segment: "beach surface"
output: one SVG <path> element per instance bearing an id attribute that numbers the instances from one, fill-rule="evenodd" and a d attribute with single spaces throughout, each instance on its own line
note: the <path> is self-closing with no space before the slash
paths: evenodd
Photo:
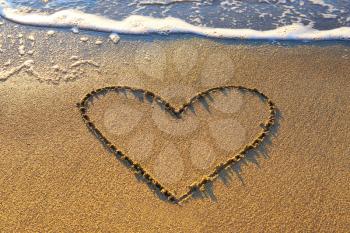
<path id="1" fill-rule="evenodd" d="M 0 232 L 78 232 L 314 232 L 347 232 L 350 228 L 350 120 L 349 115 L 350 97 L 350 47 L 346 45 L 325 45 L 303 44 L 287 46 L 276 44 L 233 44 L 199 38 L 166 40 L 134 37 L 124 38 L 118 43 L 113 43 L 106 35 L 81 32 L 77 34 L 63 31 L 49 32 L 45 29 L 25 28 L 6 22 L 0 27 L 0 107 L 0 185 Z M 119 85 L 140 88 L 155 93 L 177 107 L 197 93 L 216 86 L 232 85 L 258 89 L 270 98 L 279 109 L 273 133 L 257 150 L 229 168 L 205 189 L 202 194 L 191 197 L 180 205 L 166 202 L 140 180 L 96 139 L 84 123 L 76 105 L 87 93 L 102 87 Z M 135 137 L 119 136 L 120 132 L 108 132 L 126 153 L 138 155 L 138 145 L 144 153 L 148 140 L 157 141 L 154 152 L 145 163 L 159 180 L 168 169 L 152 167 L 162 164 L 155 156 L 176 154 L 182 144 L 194 144 L 216 155 L 216 160 L 199 169 L 193 159 L 170 168 L 175 172 L 163 177 L 166 184 L 168 176 L 173 176 L 168 187 L 182 192 L 192 181 L 211 170 L 217 162 L 230 156 L 215 152 L 225 148 L 215 145 L 215 138 L 224 142 L 230 135 L 224 123 L 210 126 L 216 120 L 223 120 L 223 116 L 196 123 L 196 131 L 189 130 L 195 123 L 171 130 L 180 134 L 188 130 L 190 135 L 177 140 L 165 137 L 169 121 L 153 111 L 146 110 L 140 114 L 129 109 L 129 101 L 116 105 L 106 96 L 94 104 L 91 114 L 101 130 L 109 125 L 107 114 L 114 116 L 121 110 L 115 106 L 124 106 L 124 112 L 133 114 L 133 120 L 124 119 L 132 128 L 137 122 L 139 130 Z M 234 118 L 244 129 L 242 145 L 253 138 L 261 120 L 265 119 L 264 105 L 249 96 L 237 110 L 237 102 L 227 106 L 225 99 L 217 109 L 228 114 L 239 114 Z M 170 157 L 171 164 L 175 164 L 180 160 Z M 129 130 L 118 124 L 116 130 Z M 223 130 L 216 134 L 220 124 Z M 137 106 L 132 109 L 143 110 Z"/>

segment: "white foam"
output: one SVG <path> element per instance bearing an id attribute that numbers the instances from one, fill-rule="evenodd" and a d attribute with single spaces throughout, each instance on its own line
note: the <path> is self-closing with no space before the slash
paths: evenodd
<path id="1" fill-rule="evenodd" d="M 115 44 L 119 42 L 120 38 L 118 34 L 114 33 L 111 33 L 109 36 L 109 38 L 114 42 L 112 43 L 116 43 Z"/>
<path id="2" fill-rule="evenodd" d="M 76 10 L 64 10 L 51 14 L 24 13 L 10 7 L 5 0 L 0 0 L 0 15 L 5 18 L 14 22 L 26 25 L 53 27 L 64 27 L 69 28 L 76 27 L 80 29 L 127 34 L 142 34 L 157 33 L 161 34 L 180 33 L 187 33 L 216 38 L 262 39 L 287 40 L 330 40 L 337 39 L 346 40 L 350 39 L 350 27 L 344 27 L 328 30 L 319 30 L 313 29 L 311 25 L 307 26 L 300 24 L 293 24 L 272 30 L 261 31 L 249 29 L 241 29 L 219 28 L 196 26 L 188 23 L 180 19 L 172 17 L 162 18 L 156 18 L 144 16 L 133 15 L 126 18 L 124 20 L 118 21 L 95 15 L 86 13 Z"/>
<path id="3" fill-rule="evenodd" d="M 200 0 L 143 0 L 145 1 L 140 1 L 139 4 L 142 5 L 169 5 L 179 3 L 187 3 L 196 2 L 200 2 Z"/>
<path id="4" fill-rule="evenodd" d="M 27 60 L 20 65 L 16 67 L 15 67 L 8 71 L 3 73 L 0 73 L 0 82 L 3 82 L 7 80 L 14 75 L 24 69 L 27 73 L 33 69 L 34 60 Z M 12 64 L 11 63 L 10 59 L 7 64 L 8 65 Z M 6 64 L 5 65 L 6 67 Z"/>

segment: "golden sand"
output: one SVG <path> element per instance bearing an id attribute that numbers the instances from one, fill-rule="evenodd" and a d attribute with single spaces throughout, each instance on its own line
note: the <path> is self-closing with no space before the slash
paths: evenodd
<path id="1" fill-rule="evenodd" d="M 317 46 L 309 45 L 286 47 L 275 45 L 248 46 L 223 44 L 203 39 L 189 39 L 170 41 L 122 40 L 116 45 L 102 36 L 57 32 L 49 36 L 45 30 L 4 27 L 0 28 L 2 49 L 0 77 L 0 153 L 2 157 L 0 161 L 0 230 L 4 232 L 47 232 L 103 231 L 122 232 L 347 232 L 350 227 L 350 190 L 348 182 L 350 178 L 350 132 L 349 110 L 350 102 L 350 67 L 349 46 Z M 76 105 L 88 93 L 100 87 L 125 85 L 144 89 L 155 93 L 177 107 L 196 94 L 216 86 L 231 85 L 257 89 L 273 100 L 279 111 L 275 131 L 258 151 L 252 152 L 209 185 L 203 193 L 192 197 L 181 205 L 169 203 L 153 192 L 145 183 L 141 181 L 94 137 L 84 123 Z M 229 114 L 238 114 L 237 119 L 244 127 L 248 140 L 261 119 L 262 104 L 242 98 L 243 104 L 236 111 L 237 101 L 225 106 L 226 100 L 213 107 Z M 128 145 L 145 145 L 142 140 L 149 134 L 148 140 L 169 140 L 157 125 L 162 119 L 145 114 L 140 117 L 141 122 L 148 120 L 154 125 L 141 123 L 139 137 L 118 136 L 119 131 L 111 135 L 125 150 L 138 155 L 137 147 Z M 215 119 L 222 120 L 221 115 L 197 125 L 196 133 L 179 140 L 188 143 L 189 151 L 196 151 L 196 147 L 191 147 L 192 137 L 198 136 L 194 142 L 215 154 L 221 147 L 214 147 L 216 137 L 225 141 L 225 134 L 213 137 L 220 124 L 209 127 Z M 108 125 L 102 118 L 112 109 L 106 96 L 95 102 L 96 122 L 102 128 Z M 183 187 L 198 168 L 189 160 L 182 169 L 190 175 L 181 175 L 179 183 L 173 184 L 174 189 Z M 144 164 L 152 170 L 157 154 L 175 153 L 178 144 L 174 142 L 175 146 L 152 153 Z M 79 41 L 82 36 L 89 38 L 85 43 Z M 105 42 L 99 45 L 94 44 L 97 39 Z M 31 35 L 36 41 L 24 39 Z M 224 123 L 220 132 L 226 132 Z M 199 177 L 208 170 L 201 170 Z M 17 50 L 22 43 L 21 51 L 22 55 Z M 210 135 L 214 141 L 207 142 Z M 21 32 L 25 37 L 17 38 Z"/>

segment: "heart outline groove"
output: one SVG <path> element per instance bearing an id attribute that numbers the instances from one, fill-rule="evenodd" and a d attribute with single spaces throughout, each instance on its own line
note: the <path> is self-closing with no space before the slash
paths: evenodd
<path id="1" fill-rule="evenodd" d="M 244 158 L 248 151 L 253 150 L 260 146 L 264 140 L 271 132 L 271 128 L 275 125 L 277 113 L 277 109 L 275 105 L 268 96 L 255 88 L 249 88 L 242 86 L 235 86 L 230 85 L 226 86 L 221 86 L 208 89 L 193 96 L 190 100 L 183 104 L 180 108 L 176 109 L 161 97 L 147 90 L 125 86 L 113 86 L 105 87 L 92 91 L 85 96 L 77 105 L 83 121 L 88 128 L 103 145 L 130 169 L 136 174 L 144 178 L 144 182 L 148 184 L 153 190 L 158 191 L 168 199 L 171 203 L 178 204 L 188 199 L 194 193 L 204 187 L 204 185 L 215 180 L 221 171 L 225 170 L 229 166 L 239 161 Z M 242 92 L 249 92 L 259 97 L 262 101 L 268 105 L 269 109 L 269 116 L 265 123 L 263 123 L 262 131 L 254 138 L 251 143 L 247 143 L 241 151 L 235 155 L 230 157 L 224 162 L 218 164 L 212 172 L 202 177 L 201 180 L 190 185 L 187 192 L 179 196 L 177 196 L 169 190 L 156 179 L 144 168 L 138 163 L 121 151 L 117 149 L 117 146 L 110 142 L 95 125 L 88 115 L 88 104 L 91 100 L 100 95 L 104 95 L 109 92 L 130 91 L 134 93 L 143 94 L 143 96 L 149 100 L 154 101 L 164 107 L 164 110 L 171 114 L 178 119 L 181 118 L 181 114 L 187 110 L 191 105 L 212 93 L 229 89 L 235 89 Z"/>

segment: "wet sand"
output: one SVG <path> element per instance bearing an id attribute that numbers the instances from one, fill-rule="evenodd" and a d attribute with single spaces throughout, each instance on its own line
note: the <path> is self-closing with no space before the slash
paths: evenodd
<path id="1" fill-rule="evenodd" d="M 342 45 L 316 46 L 311 44 L 295 46 L 263 45 L 257 46 L 225 44 L 203 39 L 190 39 L 170 41 L 121 40 L 117 45 L 107 40 L 107 36 L 98 36 L 105 43 L 96 46 L 96 35 L 91 35 L 57 32 L 53 35 L 48 35 L 47 30 L 15 28 L 10 24 L 0 26 L 2 50 L 0 61 L 1 66 L 0 99 L 0 152 L 1 156 L 0 169 L 0 229 L 5 232 L 60 231 L 172 232 L 346 232 L 350 227 L 350 189 L 348 184 L 350 161 L 350 124 L 348 107 L 350 103 L 350 47 Z M 280 111 L 274 133 L 256 152 L 251 153 L 208 186 L 204 193 L 191 198 L 180 206 L 163 201 L 97 141 L 83 122 L 76 104 L 88 93 L 94 89 L 118 85 L 126 85 L 149 90 L 160 95 L 175 106 L 199 92 L 215 86 L 228 85 L 239 85 L 260 90 L 272 99 Z M 34 60 L 7 77 L 9 72 L 29 60 Z M 155 131 L 146 124 L 142 132 Z M 33 44 L 31 39 L 19 40 L 33 34 L 35 39 Z M 26 54 L 21 55 L 19 51 L 22 42 Z M 86 43 L 79 40 L 82 36 L 90 38 Z M 206 125 L 199 124 L 199 133 Z M 28 54 L 28 50 L 34 50 L 34 54 Z M 247 119 L 243 113 L 239 119 Z M 161 134 L 154 133 L 155 139 Z"/>

